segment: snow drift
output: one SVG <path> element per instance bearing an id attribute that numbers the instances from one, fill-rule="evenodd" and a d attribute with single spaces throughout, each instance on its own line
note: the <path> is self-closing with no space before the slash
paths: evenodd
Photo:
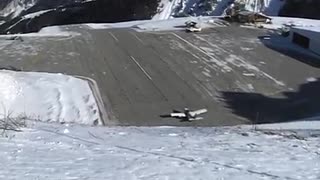
<path id="1" fill-rule="evenodd" d="M 97 124 L 101 124 L 101 121 L 97 104 L 94 96 L 87 82 L 83 80 L 70 76 L 59 74 L 40 73 L 30 72 L 20 72 L 1 70 L 0 73 L 0 82 L 1 80 L 0 89 L 0 118 L 24 118 L 50 122 L 64 122 L 86 124 L 90 125 Z"/>

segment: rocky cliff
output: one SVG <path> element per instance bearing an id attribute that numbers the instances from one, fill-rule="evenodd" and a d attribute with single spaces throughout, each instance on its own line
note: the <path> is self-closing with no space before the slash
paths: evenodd
<path id="1" fill-rule="evenodd" d="M 0 15 L 7 21 L 0 26 L 0 33 L 23 33 L 34 32 L 46 26 L 82 23 L 96 23 L 103 22 L 107 23 L 133 20 L 144 19 L 150 19 L 155 13 L 159 4 L 158 0 L 89 0 L 45 0 L 15 0 L 9 1 L 8 0 L 1 2 L 0 7 Z M 35 13 L 31 16 L 27 14 Z M 17 6 L 12 6 L 13 3 Z M 42 12 L 37 14 L 36 12 Z"/>

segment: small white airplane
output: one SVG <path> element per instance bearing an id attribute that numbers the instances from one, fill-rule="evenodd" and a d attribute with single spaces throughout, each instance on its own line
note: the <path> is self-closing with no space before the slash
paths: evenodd
<path id="1" fill-rule="evenodd" d="M 201 109 L 193 111 L 192 111 L 187 108 L 185 108 L 183 112 L 175 111 L 174 112 L 170 114 L 170 117 L 178 118 L 183 120 L 184 121 L 192 121 L 199 120 L 203 119 L 203 117 L 199 117 L 200 114 L 203 114 L 207 112 L 207 109 Z"/>
<path id="2" fill-rule="evenodd" d="M 202 29 L 198 23 L 194 21 L 187 21 L 186 23 L 185 21 L 186 28 L 186 32 L 200 32 Z"/>

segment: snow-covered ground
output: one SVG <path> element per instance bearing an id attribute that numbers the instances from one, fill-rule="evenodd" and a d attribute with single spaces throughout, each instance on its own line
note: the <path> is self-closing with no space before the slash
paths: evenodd
<path id="1" fill-rule="evenodd" d="M 272 20 L 272 24 L 263 24 L 264 28 L 273 29 L 281 28 L 284 24 L 285 25 L 300 27 L 319 27 L 320 29 L 320 20 L 310 19 L 300 18 L 282 17 L 275 16 L 271 16 Z"/>
<path id="2" fill-rule="evenodd" d="M 226 26 L 225 22 L 217 18 L 221 17 L 219 16 L 209 16 L 205 17 L 190 17 L 176 18 L 165 20 L 152 20 L 134 21 L 118 23 L 98 23 L 84 24 L 88 27 L 92 29 L 101 29 L 122 28 L 132 28 L 138 31 L 161 31 L 180 30 L 184 30 L 185 28 L 185 22 L 190 21 L 188 20 L 194 21 L 200 24 L 202 28 L 212 28 L 217 27 Z"/>
<path id="3" fill-rule="evenodd" d="M 5 137 L 0 138 L 0 150 L 1 160 L 0 179 L 124 179 L 128 180 L 141 179 L 170 179 L 174 180 L 185 179 L 226 179 L 230 180 L 249 179 L 271 179 L 318 180 L 320 176 L 320 148 L 319 141 L 320 131 L 310 131 L 302 133 L 298 133 L 291 131 L 277 131 L 255 130 L 249 127 L 191 128 L 159 127 L 150 128 L 140 127 L 116 127 L 112 128 L 94 127 L 86 127 L 74 125 L 41 124 L 37 123 L 26 128 L 21 132 L 5 132 Z"/>
<path id="4" fill-rule="evenodd" d="M 82 80 L 74 77 L 60 74 L 39 73 L 31 72 L 21 72 L 2 70 L 0 72 L 0 103 L 1 101 L 0 110 L 0 119 L 21 117 L 48 122 L 64 122 L 86 124 L 90 125 L 97 124 L 102 124 L 100 118 L 99 109 L 92 91 L 87 81 Z"/>
<path id="5" fill-rule="evenodd" d="M 68 37 L 80 35 L 80 34 L 75 32 L 69 31 L 65 28 L 62 26 L 48 26 L 50 27 L 46 27 L 42 28 L 39 32 L 34 33 L 16 34 L 0 35 L 0 37 L 6 38 L 17 37 Z"/>

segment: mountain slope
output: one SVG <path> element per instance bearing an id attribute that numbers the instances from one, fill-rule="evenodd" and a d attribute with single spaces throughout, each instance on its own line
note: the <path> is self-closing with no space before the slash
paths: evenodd
<path id="1" fill-rule="evenodd" d="M 288 16 L 295 17 L 320 18 L 320 1 L 314 0 L 305 1 L 301 0 L 292 1 L 280 0 L 4 0 L 0 2 L 0 34 L 8 34 L 35 32 L 46 26 L 71 24 L 82 23 L 110 23 L 135 20 L 153 19 L 156 20 L 167 19 L 176 17 L 197 16 L 218 16 L 222 15 L 227 7 L 234 3 L 240 6 L 241 9 L 262 12 L 268 15 L 275 16 Z M 27 14 L 36 15 L 38 16 L 32 16 Z"/>
<path id="2" fill-rule="evenodd" d="M 13 18 L 18 16 L 24 11 L 34 6 L 38 1 L 39 0 L 2 0 L 0 3 L 0 17 L 7 18 Z"/>
<path id="3" fill-rule="evenodd" d="M 0 12 L 3 19 L 7 21 L 0 26 L 0 33 L 24 33 L 37 31 L 46 26 L 93 22 L 97 23 L 104 22 L 116 22 L 143 19 L 150 19 L 155 13 L 158 6 L 158 0 L 95 0 L 91 1 L 85 0 L 58 0 L 54 1 L 42 0 L 13 0 L 6 4 L 2 4 L 3 9 Z M 49 9 L 51 10 L 32 18 L 26 18 L 26 15 L 32 13 Z M 15 10 L 16 14 L 8 13 Z M 12 7 L 13 4 L 17 5 Z M 31 2 L 34 4 L 31 6 Z"/>

